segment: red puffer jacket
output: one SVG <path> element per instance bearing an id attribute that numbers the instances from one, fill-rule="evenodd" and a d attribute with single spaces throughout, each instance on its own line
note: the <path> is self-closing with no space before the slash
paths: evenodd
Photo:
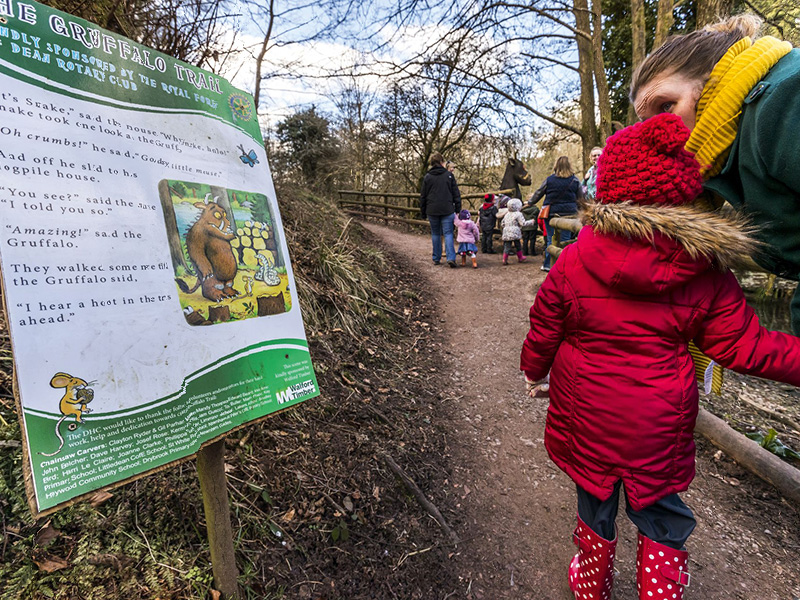
<path id="1" fill-rule="evenodd" d="M 800 386 L 800 338 L 763 329 L 728 267 L 735 254 L 753 247 L 741 224 L 685 206 L 642 206 L 625 203 L 589 206 L 576 244 L 566 247 L 540 289 L 530 313 L 531 329 L 522 348 L 521 368 L 530 380 L 540 380 L 550 371 L 550 401 L 544 442 L 552 460 L 584 489 L 600 499 L 608 499 L 615 481 L 622 479 L 633 508 L 637 511 L 668 495 L 686 490 L 695 474 L 693 432 L 698 409 L 698 390 L 688 344 L 692 339 L 702 351 L 727 368 Z"/>

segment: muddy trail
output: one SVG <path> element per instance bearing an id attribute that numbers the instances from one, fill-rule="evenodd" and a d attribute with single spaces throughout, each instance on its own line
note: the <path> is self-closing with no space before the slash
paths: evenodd
<path id="1" fill-rule="evenodd" d="M 366 224 L 388 250 L 412 259 L 419 281 L 419 290 L 433 301 L 439 321 L 433 332 L 444 351 L 435 366 L 440 374 L 434 383 L 457 399 L 442 418 L 447 429 L 451 478 L 441 484 L 458 497 L 455 506 L 458 535 L 463 539 L 450 563 L 464 586 L 450 598 L 487 599 L 571 599 L 565 572 L 575 548 L 571 540 L 576 510 L 575 485 L 548 460 L 543 441 L 547 401 L 525 396 L 523 376 L 518 369 L 521 343 L 528 329 L 527 313 L 544 278 L 539 255 L 521 264 L 513 257 L 509 266 L 501 266 L 501 254 L 478 256 L 478 269 L 432 265 L 429 237 Z M 800 544 L 800 515 L 766 484 L 744 470 L 702 438 L 698 437 L 697 475 L 690 489 L 681 496 L 695 513 L 699 523 L 688 543 L 692 580 L 685 597 L 689 599 L 800 599 L 800 569 L 796 568 Z M 618 519 L 619 535 L 615 599 L 636 600 L 635 565 L 636 530 L 622 512 Z M 772 385 L 750 378 L 726 377 L 726 386 L 760 386 L 768 393 Z M 727 409 L 723 401 L 715 400 L 713 410 L 724 417 Z M 797 400 L 797 390 L 781 387 L 781 392 Z"/>

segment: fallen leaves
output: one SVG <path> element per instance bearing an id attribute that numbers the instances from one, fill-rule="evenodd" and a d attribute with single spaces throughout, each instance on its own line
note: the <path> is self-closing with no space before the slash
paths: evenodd
<path id="1" fill-rule="evenodd" d="M 352 499 L 349 497 L 351 496 L 347 496 L 343 499 L 342 504 L 343 506 L 348 513 L 352 513 L 354 509 L 354 505 Z"/>
<path id="2" fill-rule="evenodd" d="M 42 528 L 36 533 L 35 540 L 36 546 L 43 548 L 46 546 L 60 535 L 60 531 L 53 527 L 49 519 Z"/>
<path id="3" fill-rule="evenodd" d="M 132 562 L 131 557 L 107 553 L 103 553 L 92 556 L 87 559 L 87 562 L 92 565 L 110 567 L 118 571 Z"/>
<path id="4" fill-rule="evenodd" d="M 295 518 L 296 512 L 294 508 L 291 508 L 285 513 L 281 516 L 281 520 L 286 523 L 290 522 Z"/>
<path id="5" fill-rule="evenodd" d="M 66 568 L 70 566 L 68 562 L 62 558 L 46 552 L 35 552 L 32 558 L 33 561 L 41 571 L 48 573 L 54 572 Z"/>

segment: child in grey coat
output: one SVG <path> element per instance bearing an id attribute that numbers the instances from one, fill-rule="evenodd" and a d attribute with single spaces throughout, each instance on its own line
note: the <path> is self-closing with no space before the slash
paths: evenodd
<path id="1" fill-rule="evenodd" d="M 522 228 L 527 226 L 536 225 L 536 220 L 526 220 L 520 211 L 522 206 L 521 200 L 515 198 L 508 201 L 508 211 L 502 221 L 502 238 L 504 243 L 503 258 L 502 265 L 508 265 L 508 255 L 515 251 L 519 262 L 525 262 L 526 258 L 523 255 L 520 241 L 522 237 Z"/>

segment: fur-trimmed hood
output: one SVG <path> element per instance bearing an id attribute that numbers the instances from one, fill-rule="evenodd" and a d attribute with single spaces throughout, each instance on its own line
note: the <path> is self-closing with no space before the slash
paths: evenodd
<path id="1" fill-rule="evenodd" d="M 675 286 L 683 284 L 710 268 L 726 269 L 736 265 L 741 255 L 752 255 L 760 245 L 753 237 L 754 230 L 745 219 L 734 213 L 725 214 L 709 211 L 701 202 L 676 206 L 660 205 L 640 205 L 628 202 L 610 204 L 590 203 L 582 210 L 581 219 L 585 226 L 579 237 L 578 249 L 585 265 L 593 276 L 609 282 L 622 291 L 638 295 L 660 293 Z"/>

